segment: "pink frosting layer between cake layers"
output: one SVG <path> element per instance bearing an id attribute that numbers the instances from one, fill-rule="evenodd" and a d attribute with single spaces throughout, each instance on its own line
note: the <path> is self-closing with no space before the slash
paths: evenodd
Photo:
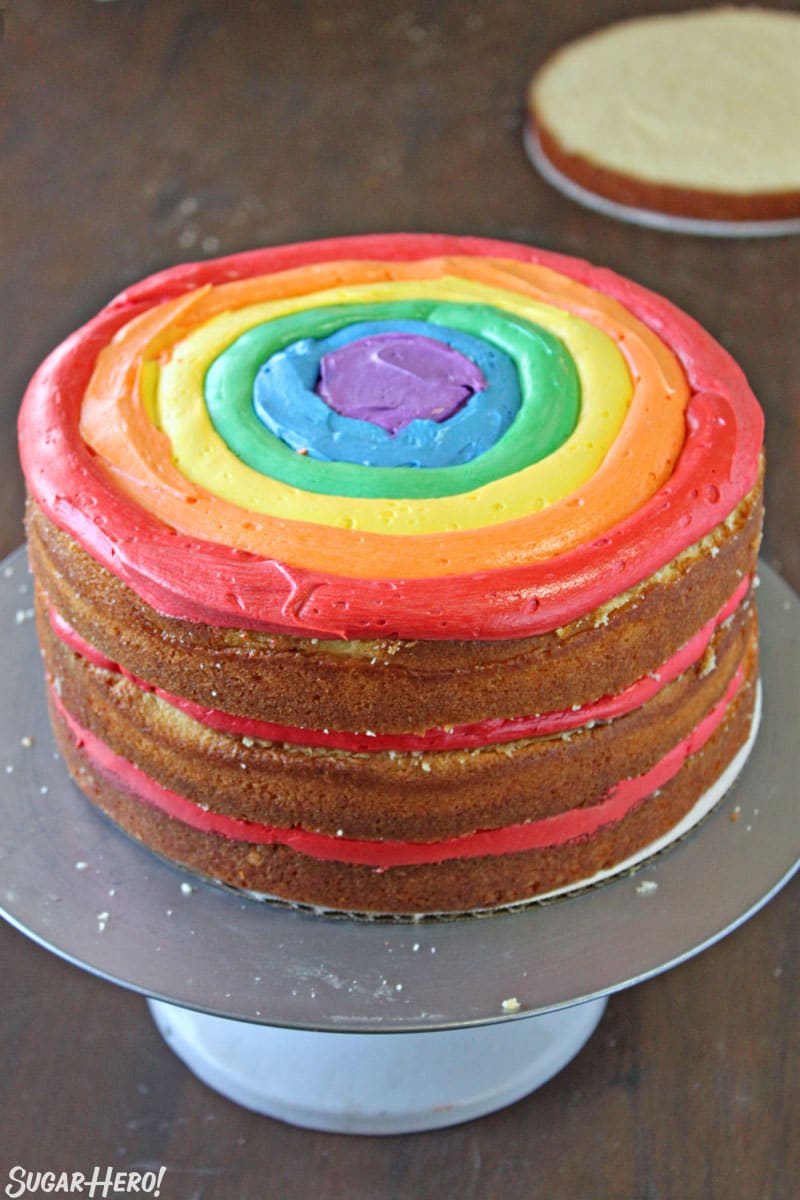
<path id="1" fill-rule="evenodd" d="M 717 615 L 704 625 L 679 651 L 652 673 L 638 680 L 616 695 L 608 695 L 582 707 L 510 719 L 491 719 L 465 725 L 432 729 L 419 734 L 387 734 L 299 728 L 236 715 L 202 705 L 149 685 L 91 646 L 52 607 L 50 611 L 51 628 L 65 644 L 95 666 L 124 676 L 144 690 L 153 691 L 162 699 L 206 727 L 232 736 L 363 753 L 394 750 L 402 752 L 467 749 L 574 730 L 592 723 L 612 720 L 639 707 L 702 658 L 717 628 L 730 618 L 748 594 L 751 581 L 745 578 Z"/>
<path id="2" fill-rule="evenodd" d="M 53 688 L 50 697 L 77 746 L 81 747 L 99 773 L 144 803 L 201 832 L 251 844 L 285 846 L 316 859 L 368 866 L 377 869 L 506 854 L 561 845 L 579 838 L 590 837 L 601 829 L 616 823 L 677 774 L 688 757 L 700 750 L 719 727 L 743 680 L 744 668 L 740 666 L 722 699 L 686 738 L 668 752 L 651 770 L 637 777 L 621 781 L 596 805 L 559 814 L 545 819 L 492 829 L 430 843 L 350 839 L 297 828 L 280 828 L 246 821 L 207 810 L 157 783 L 139 768 L 113 752 L 100 738 L 80 726 L 68 712 Z"/>

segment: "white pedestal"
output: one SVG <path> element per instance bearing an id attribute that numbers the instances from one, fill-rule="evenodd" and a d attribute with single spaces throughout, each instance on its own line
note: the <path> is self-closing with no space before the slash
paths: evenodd
<path id="1" fill-rule="evenodd" d="M 259 1025 L 201 1013 L 156 1000 L 147 1001 L 156 1024 L 170 1047 L 202 1081 L 244 1107 L 303 1127 L 332 1132 L 362 1134 L 396 1134 L 429 1130 L 474 1119 L 514 1102 L 549 1080 L 578 1053 L 596 1028 L 607 1003 L 605 997 L 549 1013 L 495 1024 L 419 1033 L 346 1033 L 310 1032 Z"/>

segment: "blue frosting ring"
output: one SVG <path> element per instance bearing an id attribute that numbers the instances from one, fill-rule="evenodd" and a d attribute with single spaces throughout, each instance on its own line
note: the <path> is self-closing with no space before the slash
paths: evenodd
<path id="1" fill-rule="evenodd" d="M 215 431 L 232 453 L 250 469 L 303 491 L 331 495 L 413 500 L 471 493 L 490 482 L 518 472 L 551 454 L 573 432 L 581 410 L 580 378 L 571 354 L 564 343 L 540 326 L 491 305 L 453 303 L 419 298 L 411 301 L 324 306 L 299 311 L 251 327 L 234 339 L 208 366 L 202 386 L 207 412 Z M 254 411 L 253 386 L 261 366 L 276 352 L 303 338 L 329 336 L 362 320 L 416 320 L 469 334 L 503 352 L 515 366 L 522 404 L 510 428 L 484 453 L 470 463 L 424 470 L 402 467 L 382 469 L 341 461 L 321 461 L 297 452 L 264 426 Z"/>
<path id="2" fill-rule="evenodd" d="M 516 367 L 507 355 L 496 346 L 455 329 L 415 320 L 379 320 L 354 323 L 323 339 L 300 339 L 277 351 L 260 368 L 253 386 L 253 403 L 258 418 L 270 432 L 292 448 L 320 461 L 347 462 L 369 467 L 401 467 L 438 468 L 468 463 L 490 449 L 512 424 L 521 403 Z M 360 339 L 390 332 L 421 335 L 440 342 L 474 362 L 486 379 L 486 387 L 472 395 L 458 411 L 441 423 L 428 418 L 416 419 L 393 435 L 371 422 L 339 414 L 314 392 L 322 357 Z"/>

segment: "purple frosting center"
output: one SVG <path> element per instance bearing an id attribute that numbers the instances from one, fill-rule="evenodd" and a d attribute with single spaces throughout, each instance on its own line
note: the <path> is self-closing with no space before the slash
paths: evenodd
<path id="1" fill-rule="evenodd" d="M 417 418 L 442 422 L 459 410 L 472 395 L 487 387 L 483 373 L 471 360 L 442 342 L 421 335 L 406 333 L 385 333 L 359 339 L 323 356 L 316 393 L 340 415 L 370 422 L 395 435 Z"/>

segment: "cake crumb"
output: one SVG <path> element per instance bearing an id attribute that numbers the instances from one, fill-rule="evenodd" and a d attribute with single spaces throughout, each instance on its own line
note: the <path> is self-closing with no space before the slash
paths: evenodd
<path id="1" fill-rule="evenodd" d="M 103 932 L 110 917 L 110 914 L 106 911 L 97 914 L 98 928 L 99 932 Z"/>
<path id="2" fill-rule="evenodd" d="M 511 997 L 502 1001 L 501 1007 L 504 1012 L 515 1012 L 521 1010 L 521 1005 L 519 1001 L 516 997 Z"/>
<path id="3" fill-rule="evenodd" d="M 181 883 L 180 888 L 182 894 L 187 896 L 193 893 L 194 889 L 190 883 L 184 881 Z"/>
<path id="4" fill-rule="evenodd" d="M 658 888 L 657 882 L 650 880 L 642 880 L 636 887 L 637 894 L 642 895 L 648 895 L 654 893 Z"/>
<path id="5" fill-rule="evenodd" d="M 87 869 L 89 864 L 85 861 L 79 861 L 75 863 L 75 870 L 82 871 Z"/>
<path id="6" fill-rule="evenodd" d="M 26 735 L 21 738 L 20 743 L 23 748 L 31 748 L 33 745 L 33 739 L 30 735 Z"/>
<path id="7" fill-rule="evenodd" d="M 716 668 L 717 662 L 716 655 L 712 647 L 708 645 L 700 661 L 699 673 L 699 677 L 703 678 L 712 672 Z"/>

